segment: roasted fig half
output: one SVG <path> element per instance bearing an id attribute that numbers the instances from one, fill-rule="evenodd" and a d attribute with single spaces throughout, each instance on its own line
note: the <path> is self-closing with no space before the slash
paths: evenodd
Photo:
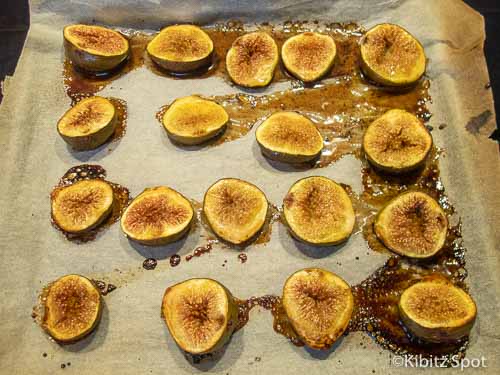
<path id="1" fill-rule="evenodd" d="M 379 169 L 386 172 L 393 173 L 402 173 L 410 171 L 422 166 L 432 146 L 433 141 L 429 132 L 419 119 L 415 116 L 403 110 L 397 109 L 393 109 L 388 111 L 370 124 L 365 133 L 363 139 L 363 148 L 366 156 L 370 163 Z"/>
<path id="2" fill-rule="evenodd" d="M 312 82 L 317 80 L 324 76 L 331 68 L 334 62 L 336 54 L 336 45 L 334 40 L 330 36 L 314 32 L 306 32 L 292 37 L 286 40 L 281 49 L 281 55 L 283 63 L 288 72 L 297 78 L 305 82 Z"/>
<path id="3" fill-rule="evenodd" d="M 44 304 L 44 313 L 42 323 L 43 329 L 53 338 L 58 342 L 67 343 L 74 342 L 84 337 L 93 331 L 100 321 L 102 309 L 102 302 L 100 292 L 93 282 L 85 277 L 78 275 L 66 275 L 53 282 L 48 288 Z"/>
<path id="4" fill-rule="evenodd" d="M 161 311 L 169 331 L 174 340 L 181 349 L 188 353 L 196 355 L 209 353 L 221 348 L 228 340 L 237 326 L 238 310 L 233 297 L 226 288 L 215 280 L 196 278 L 181 282 L 166 289 L 163 299 Z"/>
<path id="5" fill-rule="evenodd" d="M 190 96 L 178 99 L 173 102 L 163 116 L 162 123 L 170 138 L 178 143 L 186 145 L 195 145 L 205 142 L 221 133 L 225 128 L 229 120 L 229 116 L 223 107 L 212 101 L 196 96 Z"/>
<path id="6" fill-rule="evenodd" d="M 158 65 L 164 69 L 176 73 L 187 73 L 210 66 L 212 62 L 212 56 L 214 48 L 213 43 L 209 35 L 200 28 L 193 25 L 174 25 L 162 29 L 151 41 L 147 46 L 147 51 L 152 60 Z"/>
<path id="7" fill-rule="evenodd" d="M 427 258 L 436 254 L 444 245 L 446 238 L 448 226 L 448 221 L 445 213 L 438 203 L 430 196 L 422 192 L 415 191 L 411 191 L 399 195 L 390 201 L 377 215 L 374 225 L 374 230 L 377 237 L 391 250 L 401 255 L 413 258 Z"/>
<path id="8" fill-rule="evenodd" d="M 380 24 L 367 31 L 360 42 L 361 62 L 361 67 L 364 73 L 372 80 L 380 84 L 388 86 L 408 86 L 417 82 L 422 76 L 426 69 L 426 58 L 423 46 L 407 31 L 399 26 L 391 24 Z"/>
<path id="9" fill-rule="evenodd" d="M 279 52 L 275 41 L 270 35 L 264 32 L 252 32 L 239 37 L 233 43 L 226 56 L 226 69 L 231 79 L 238 85 L 250 88 L 263 87 L 268 85 L 273 78 L 275 69 L 279 60 Z"/>
<path id="10" fill-rule="evenodd" d="M 100 179 L 90 179 L 88 180 L 82 180 L 68 186 L 63 186 L 55 188 L 51 196 L 51 201 L 52 217 L 55 224 L 65 232 L 78 234 L 86 232 L 98 226 L 109 216 L 113 209 L 114 197 L 113 190 L 109 183 Z"/>
<path id="11" fill-rule="evenodd" d="M 319 131 L 312 121 L 306 117 L 295 112 L 278 112 L 270 116 L 260 125 L 256 131 L 256 139 L 260 147 L 263 155 L 271 159 L 291 163 L 303 163 L 311 161 L 317 158 L 321 153 L 323 146 L 323 139 Z"/>
<path id="12" fill-rule="evenodd" d="M 66 112 L 59 121 L 57 125 L 58 132 L 65 142 L 71 146 L 74 150 L 87 150 L 94 149 L 106 142 L 115 131 L 117 123 L 117 112 L 112 102 L 106 98 L 95 96 L 80 101 L 73 107 Z"/>
<path id="13" fill-rule="evenodd" d="M 268 211 L 268 202 L 266 197 L 262 191 L 254 185 L 243 180 L 232 178 L 226 178 L 218 181 L 209 188 L 205 194 L 203 205 L 203 213 L 209 225 L 216 235 L 225 241 L 235 245 L 244 245 L 252 241 L 264 226 Z"/>
<path id="14" fill-rule="evenodd" d="M 145 245 L 155 246 L 164 245 L 176 241 L 185 235 L 190 228 L 194 217 L 194 212 L 190 201 L 176 191 L 168 187 L 160 186 L 159 187 L 147 188 L 131 202 L 124 212 L 121 218 L 121 227 L 126 236 L 132 240 Z"/>
<path id="15" fill-rule="evenodd" d="M 128 40 L 118 32 L 101 26 L 76 24 L 65 27 L 63 32 L 66 55 L 73 63 L 76 67 L 86 71 L 96 73 L 107 72 L 115 68 L 128 58 L 130 49 Z"/>
<path id="16" fill-rule="evenodd" d="M 445 280 L 424 280 L 413 285 L 404 291 L 399 302 L 399 309 L 401 318 L 404 324 L 412 334 L 428 342 L 441 343 L 454 342 L 468 336 L 474 324 L 477 311 L 476 306 L 470 295 L 460 288 Z"/>
<path id="17" fill-rule="evenodd" d="M 293 184 L 285 197 L 283 205 L 283 216 L 293 236 L 303 242 L 318 246 L 329 246 L 343 242 L 351 235 L 355 222 L 355 215 L 351 200 L 344 189 L 338 184 L 329 178 L 318 176 L 313 176 L 302 179 Z"/>
<path id="18" fill-rule="evenodd" d="M 289 277 L 285 283 L 283 290 L 282 303 L 287 316 L 296 332 L 307 346 L 314 349 L 329 349 L 343 333 L 349 324 L 353 310 L 354 300 L 350 287 L 343 279 L 331 272 L 317 268 L 309 268 L 298 271 Z"/>

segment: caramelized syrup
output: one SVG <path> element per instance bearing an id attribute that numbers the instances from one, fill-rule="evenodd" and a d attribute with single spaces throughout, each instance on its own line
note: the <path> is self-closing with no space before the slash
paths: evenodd
<path id="1" fill-rule="evenodd" d="M 364 32 L 357 24 L 331 24 L 323 27 L 321 31 L 331 35 L 337 43 L 337 61 L 324 80 L 315 84 L 305 85 L 293 79 L 281 67 L 275 72 L 274 81 L 292 80 L 292 89 L 261 96 L 242 94 L 211 97 L 228 111 L 231 122 L 223 135 L 208 144 L 217 145 L 244 136 L 257 124 L 275 111 L 298 111 L 310 117 L 318 127 L 324 138 L 324 148 L 321 156 L 312 167 L 324 167 L 348 154 L 353 155 L 363 161 L 362 178 L 364 191 L 358 196 L 347 186 L 343 186 L 351 197 L 356 213 L 356 225 L 354 233 L 362 233 L 371 249 L 392 254 L 377 238 L 373 230 L 373 222 L 377 211 L 395 196 L 410 189 L 417 189 L 426 192 L 438 201 L 450 218 L 455 212 L 444 192 L 444 188 L 439 176 L 439 156 L 441 152 L 434 146 L 422 169 L 400 176 L 384 174 L 372 168 L 364 159 L 361 147 L 362 136 L 367 125 L 374 119 L 391 108 L 405 109 L 426 122 L 432 117 L 426 105 L 431 101 L 429 94 L 429 81 L 423 80 L 413 87 L 402 90 L 385 89 L 368 81 L 360 72 L 358 43 Z M 465 249 L 462 244 L 460 223 L 450 227 L 444 248 L 435 256 L 428 260 L 416 261 L 392 255 L 386 263 L 361 283 L 352 287 L 355 300 L 354 313 L 347 332 L 362 331 L 370 335 L 381 346 L 397 353 L 422 354 L 426 356 L 463 354 L 467 346 L 467 338 L 454 344 L 430 344 L 422 342 L 407 332 L 400 320 L 397 306 L 401 293 L 415 282 L 429 278 L 444 277 L 463 288 L 467 272 L 465 268 Z M 144 49 L 151 36 L 136 33 L 129 36 L 133 50 L 132 56 L 120 72 L 99 79 L 88 77 L 74 70 L 69 62 L 65 64 L 65 83 L 70 97 L 93 94 L 129 69 L 144 65 L 157 74 L 166 75 L 145 56 Z M 250 310 L 259 305 L 273 314 L 275 331 L 287 337 L 296 345 L 304 345 L 287 319 L 280 297 L 270 295 L 242 300 L 236 300 L 239 313 L 237 330 L 248 322 Z M 234 22 L 205 29 L 214 41 L 215 51 L 214 64 L 206 71 L 199 74 L 200 79 L 214 74 L 228 79 L 225 69 L 225 55 L 235 39 L 246 32 L 242 24 Z M 257 28 L 271 33 L 280 47 L 288 37 L 308 30 L 304 23 L 286 22 L 280 30 L 268 25 L 262 25 Z M 210 241 L 186 257 L 186 261 L 209 252 L 217 241 L 204 234 Z M 272 223 L 279 220 L 279 209 L 273 208 L 268 231 L 260 235 L 266 242 L 270 236 Z M 196 203 L 197 219 L 209 235 L 211 231 L 202 214 L 201 204 Z M 178 256 L 170 260 L 172 267 L 181 262 Z M 159 121 L 168 106 L 163 106 L 157 115 Z"/>
<path id="2" fill-rule="evenodd" d="M 127 35 L 123 35 L 129 39 L 130 47 L 130 55 L 128 59 L 119 66 L 111 71 L 97 74 L 80 70 L 74 66 L 70 60 L 65 59 L 63 67 L 63 80 L 67 95 L 75 102 L 79 101 L 80 99 L 94 95 L 103 89 L 112 82 L 133 70 L 144 65 L 145 53 L 145 49 L 147 44 L 152 37 L 148 34 L 132 32 Z"/>
<path id="3" fill-rule="evenodd" d="M 153 258 L 148 258 L 144 260 L 142 267 L 147 270 L 153 270 L 156 268 L 157 264 L 157 260 Z"/>
<path id="4" fill-rule="evenodd" d="M 110 97 L 106 98 L 111 101 L 115 108 L 117 115 L 117 122 L 116 127 L 114 132 L 110 138 L 107 142 L 114 142 L 120 140 L 124 136 L 126 132 L 127 120 L 128 115 L 127 112 L 127 106 L 125 101 L 121 99 Z"/>
<path id="5" fill-rule="evenodd" d="M 212 97 L 208 98 L 223 106 L 230 118 L 230 122 L 222 135 L 206 143 L 206 146 L 216 146 L 243 137 L 257 124 L 276 111 L 297 111 L 309 117 L 317 126 L 324 139 L 324 147 L 320 157 L 313 166 L 318 168 L 325 167 L 346 155 L 351 154 L 360 159 L 361 151 L 362 137 L 367 126 L 376 118 L 388 110 L 394 108 L 404 109 L 416 115 L 423 120 L 430 119 L 430 113 L 427 108 L 427 103 L 431 100 L 428 93 L 429 81 L 421 81 L 413 90 L 397 92 L 390 91 L 368 84 L 357 72 L 352 75 L 339 77 L 331 81 L 321 83 L 312 88 L 301 87 L 294 89 L 277 92 L 267 95 L 258 96 L 247 94 L 238 94 Z M 157 112 L 156 117 L 160 123 L 163 116 L 169 105 L 165 105 Z"/>
<path id="6" fill-rule="evenodd" d="M 202 246 L 195 248 L 192 254 L 188 254 L 185 258 L 185 259 L 188 263 L 193 257 L 199 257 L 203 255 L 211 252 L 213 247 L 213 244 L 219 242 L 216 240 L 209 240 L 208 243 Z"/>
<path id="7" fill-rule="evenodd" d="M 113 284 L 104 282 L 105 281 L 97 280 L 93 280 L 93 281 L 99 290 L 102 296 L 105 296 L 115 290 L 116 290 L 117 287 Z"/>
<path id="8" fill-rule="evenodd" d="M 70 168 L 61 178 L 59 182 L 54 188 L 51 194 L 51 200 L 57 190 L 73 184 L 80 180 L 97 179 L 102 179 L 109 183 L 113 190 L 114 198 L 114 203 L 111 214 L 97 227 L 87 232 L 79 234 L 71 233 L 65 231 L 57 225 L 53 218 L 51 218 L 52 225 L 62 233 L 64 234 L 67 239 L 76 243 L 84 243 L 94 240 L 101 231 L 107 228 L 120 219 L 122 214 L 130 200 L 130 195 L 128 189 L 118 184 L 106 180 L 106 172 L 104 168 L 98 165 L 83 164 Z"/>
<path id="9" fill-rule="evenodd" d="M 177 254 L 175 254 L 170 257 L 169 262 L 171 266 L 171 267 L 175 267 L 179 265 L 181 261 L 181 257 Z"/>

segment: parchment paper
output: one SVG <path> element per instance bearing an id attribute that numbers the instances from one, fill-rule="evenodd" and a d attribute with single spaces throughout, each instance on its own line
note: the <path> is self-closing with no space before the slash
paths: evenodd
<path id="1" fill-rule="evenodd" d="M 231 176 L 251 181 L 263 189 L 271 202 L 280 203 L 290 185 L 299 178 L 314 174 L 327 175 L 360 191 L 360 162 L 349 156 L 326 168 L 299 172 L 284 172 L 272 168 L 262 157 L 255 144 L 254 131 L 237 141 L 198 151 L 186 151 L 172 145 L 153 116 L 161 105 L 188 94 L 216 95 L 238 91 L 216 76 L 202 80 L 174 80 L 160 77 L 143 68 L 131 72 L 109 85 L 101 94 L 126 99 L 129 113 L 127 134 L 113 151 L 72 154 L 56 133 L 56 122 L 71 104 L 62 84 L 62 27 L 69 23 L 94 21 L 111 26 L 157 29 L 167 23 L 188 21 L 209 24 L 234 18 L 250 23 L 266 21 L 279 22 L 288 19 L 316 19 L 324 21 L 356 21 L 368 27 L 383 21 L 400 24 L 413 32 L 424 45 L 430 60 L 428 73 L 433 97 L 431 127 L 447 124 L 444 130 L 432 132 L 435 142 L 447 151 L 441 161 L 442 176 L 449 196 L 462 219 L 471 291 L 480 309 L 468 353 L 468 358 L 486 357 L 487 369 L 470 371 L 498 373 L 499 327 L 500 213 L 500 166 L 497 144 L 487 138 L 496 122 L 483 52 L 484 28 L 483 17 L 459 1 L 379 0 L 301 1 L 199 1 L 37 0 L 32 2 L 32 24 L 23 54 L 0 109 L 0 248 L 0 329 L 0 372 L 7 374 L 52 374 L 62 371 L 85 374 L 180 374 L 204 371 L 223 374 L 271 374 L 349 372 L 353 374 L 404 372 L 390 364 L 390 352 L 381 349 L 364 333 L 349 334 L 330 352 L 322 355 L 292 346 L 285 338 L 273 332 L 271 314 L 254 308 L 248 325 L 236 333 L 221 360 L 194 366 L 186 361 L 170 337 L 160 317 L 161 299 L 166 286 L 191 277 L 210 277 L 221 281 L 238 297 L 279 293 L 288 274 L 307 266 L 322 266 L 339 274 L 354 285 L 382 264 L 387 256 L 368 250 L 361 234 L 356 234 L 338 252 L 318 260 L 300 253 L 282 225 L 275 225 L 270 243 L 248 249 L 248 263 L 240 264 L 235 250 L 221 249 L 172 269 L 165 258 L 153 272 L 140 268 L 145 256 L 166 257 L 167 253 L 130 245 L 116 223 L 95 241 L 79 246 L 65 240 L 50 224 L 49 192 L 68 167 L 86 162 L 101 164 L 108 170 L 108 179 L 127 186 L 134 197 L 146 187 L 166 184 L 201 202 L 205 190 L 217 179 Z M 106 306 L 100 327 L 93 335 L 78 344 L 62 347 L 50 341 L 29 316 L 42 286 L 67 273 L 78 273 L 112 282 L 119 288 L 104 298 Z M 202 241 L 195 234 L 172 250 L 184 256 Z M 286 82 L 266 88 L 267 93 L 290 86 Z M 72 363 L 63 371 L 61 363 Z M 449 373 L 455 370 L 429 370 Z"/>

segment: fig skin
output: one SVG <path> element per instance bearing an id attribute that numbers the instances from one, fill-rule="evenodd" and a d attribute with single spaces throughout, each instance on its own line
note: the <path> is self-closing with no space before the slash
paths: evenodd
<path id="1" fill-rule="evenodd" d="M 194 217 L 194 211 L 191 204 L 187 198 L 175 190 L 165 186 L 157 186 L 159 187 L 146 188 L 143 192 L 133 199 L 125 210 L 121 218 L 120 223 L 121 228 L 126 237 L 131 240 L 147 246 L 160 246 L 175 242 L 185 236 L 191 228 Z M 136 214 L 143 218 L 149 218 L 149 215 L 161 215 L 162 212 L 156 210 L 152 211 L 150 206 L 147 212 L 138 212 L 132 213 L 130 212 L 137 203 L 142 201 L 146 197 L 154 198 L 162 195 L 174 195 L 178 207 L 170 208 L 175 211 L 171 214 L 187 215 L 188 219 L 182 218 L 184 227 L 178 232 L 170 234 L 166 234 L 162 233 L 144 238 L 144 233 L 141 238 L 135 233 L 131 232 L 127 221 L 130 214 Z M 150 226 L 146 222 L 146 228 L 141 232 L 148 231 Z M 180 208 L 179 200 L 183 203 L 182 208 Z M 151 217 L 151 221 L 159 218 Z M 160 230 L 165 231 L 165 226 Z M 165 221 L 170 218 L 164 217 Z M 184 210 L 185 212 L 180 212 Z"/>
<path id="2" fill-rule="evenodd" d="M 402 87 L 411 86 L 418 82 L 425 72 L 426 68 L 426 59 L 424 48 L 416 38 L 403 28 L 397 25 L 385 23 L 377 25 L 370 29 L 366 33 L 360 41 L 361 61 L 361 68 L 364 74 L 377 83 L 385 86 L 394 87 Z M 373 66 L 374 63 L 378 64 L 379 57 L 382 53 L 384 57 L 392 46 L 391 45 L 405 42 L 404 46 L 400 46 L 404 50 L 399 50 L 400 54 L 394 57 L 394 63 L 397 63 L 399 72 L 395 72 L 392 63 L 390 72 L 383 72 L 381 67 Z M 400 38 L 395 41 L 388 41 L 387 35 L 391 33 L 395 33 Z M 383 49 L 383 51 L 370 51 L 368 45 L 377 49 Z M 375 53 L 378 56 L 370 57 L 371 53 Z"/>
<path id="3" fill-rule="evenodd" d="M 234 83 L 242 87 L 251 88 L 265 87 L 272 81 L 276 67 L 279 61 L 279 51 L 275 41 L 270 35 L 264 32 L 253 32 L 238 37 L 233 43 L 226 56 L 226 69 L 229 76 Z"/>
<path id="4" fill-rule="evenodd" d="M 112 212 L 114 204 L 114 194 L 111 186 L 107 182 L 100 179 L 93 179 L 91 180 L 82 180 L 68 186 L 57 187 L 53 192 L 51 196 L 51 213 L 53 221 L 59 228 L 68 233 L 77 234 L 82 234 L 90 231 L 96 228 L 106 220 Z M 83 228 L 76 229 L 75 227 L 71 227 L 64 223 L 64 217 L 65 213 L 60 210 L 64 210 L 64 208 L 60 206 L 59 197 L 60 194 L 65 194 L 64 191 L 79 191 L 76 189 L 80 189 L 80 193 L 83 191 L 89 192 L 92 186 L 92 185 L 99 186 L 103 194 L 107 194 L 111 196 L 111 200 L 108 206 L 93 223 Z M 82 205 L 88 204 L 85 201 L 91 197 L 87 196 L 81 197 Z"/>
<path id="5" fill-rule="evenodd" d="M 174 142 L 184 145 L 198 145 L 206 142 L 224 132 L 229 122 L 229 116 L 223 107 L 212 101 L 196 96 L 190 96 L 181 98 L 175 100 L 165 113 L 162 119 L 162 124 L 168 135 Z M 175 121 L 177 115 L 177 121 L 191 123 L 195 121 L 201 122 L 201 120 L 196 120 L 197 116 L 202 116 L 211 117 L 211 124 L 204 124 L 213 128 L 209 130 L 203 129 L 196 131 L 200 134 L 183 134 L 177 129 L 175 125 L 170 123 L 173 117 Z M 179 120 L 178 111 L 186 112 L 184 117 Z"/>
<path id="6" fill-rule="evenodd" d="M 44 306 L 45 310 L 42 322 L 42 327 L 53 339 L 62 344 L 69 344 L 80 340 L 87 336 L 96 329 L 102 316 L 103 304 L 102 298 L 99 290 L 91 280 L 81 275 L 69 274 L 58 279 L 49 286 Z M 71 335 L 62 335 L 58 333 L 58 329 L 52 326 L 51 318 L 54 308 L 51 304 L 53 303 L 53 296 L 59 289 L 63 287 L 65 283 L 69 283 L 72 279 L 85 284 L 85 291 L 93 293 L 93 299 L 96 300 L 97 308 L 92 324 L 82 331 L 82 332 Z M 64 291 L 61 291 L 56 298 L 64 298 Z M 78 296 L 82 295 L 81 290 Z"/>
<path id="7" fill-rule="evenodd" d="M 161 315 L 166 324 L 170 334 L 178 346 L 185 352 L 194 355 L 207 354 L 221 349 L 228 341 L 238 326 L 238 308 L 235 299 L 231 293 L 226 287 L 215 280 L 211 279 L 193 278 L 176 284 L 167 288 L 163 297 L 161 309 Z M 201 350 L 194 350 L 188 347 L 176 336 L 175 331 L 174 323 L 169 321 L 168 312 L 169 307 L 168 302 L 169 293 L 175 288 L 181 288 L 190 283 L 202 282 L 215 283 L 216 287 L 221 287 L 227 299 L 227 307 L 224 331 L 215 344 L 211 347 Z"/>
<path id="8" fill-rule="evenodd" d="M 263 155 L 272 160 L 293 164 L 301 164 L 313 161 L 319 157 L 323 148 L 323 138 L 319 131 L 311 120 L 301 114 L 294 112 L 276 112 L 269 117 L 256 129 L 256 139 Z M 283 143 L 273 145 L 277 148 L 281 148 L 281 151 L 272 148 L 271 141 L 266 140 L 266 130 L 272 133 L 273 127 L 277 135 L 284 138 L 279 140 Z M 294 122 L 298 125 L 285 135 L 279 130 L 287 131 L 281 127 L 287 122 L 291 123 Z M 304 148 L 305 141 L 310 148 L 315 152 L 307 152 L 298 148 Z M 291 143 L 296 143 L 296 150 L 295 154 Z M 302 122 L 299 127 L 298 121 Z"/>
<path id="9" fill-rule="evenodd" d="M 92 73 L 104 73 L 109 72 L 116 68 L 128 58 L 130 51 L 130 46 L 128 40 L 121 34 L 113 30 L 104 27 L 91 25 L 81 25 L 79 24 L 66 26 L 63 31 L 65 54 L 73 63 L 79 69 Z M 77 43 L 70 34 L 73 29 L 80 29 L 88 32 L 98 34 L 100 33 L 112 35 L 117 38 L 115 42 L 118 43 L 118 39 L 123 44 L 123 48 L 119 51 L 112 53 L 101 53 L 97 51 L 92 52 L 83 48 L 79 47 Z"/>
<path id="10" fill-rule="evenodd" d="M 284 285 L 282 299 L 285 312 L 294 330 L 305 344 L 312 349 L 323 350 L 329 349 L 347 329 L 354 309 L 354 298 L 350 286 L 336 274 L 320 268 L 308 268 L 294 272 L 286 281 Z M 339 311 L 328 311 L 337 314 L 335 322 L 321 321 L 321 317 L 327 318 L 331 315 L 322 314 L 316 310 L 320 307 L 334 309 L 333 305 L 342 305 L 343 309 Z M 300 287 L 304 289 L 303 294 L 298 296 L 304 297 L 302 312 L 297 305 L 297 289 Z M 321 327 L 321 323 L 329 324 L 328 329 Z M 330 300 L 332 302 L 330 306 L 326 306 Z M 311 314 L 307 320 L 306 314 Z"/>
<path id="11" fill-rule="evenodd" d="M 432 343 L 452 343 L 468 336 L 475 322 L 477 312 L 477 308 L 474 301 L 465 291 L 446 280 L 425 280 L 417 283 L 405 290 L 400 299 L 398 306 L 401 319 L 409 331 L 414 335 L 425 341 Z M 458 298 L 462 300 L 462 313 L 465 317 L 456 318 L 453 322 L 442 320 L 438 322 L 432 322 L 433 316 L 427 319 L 416 316 L 422 313 L 418 310 L 420 306 L 425 311 L 430 312 L 438 300 L 449 296 L 453 293 Z M 421 305 L 416 307 L 417 311 L 411 311 L 412 305 L 409 301 L 413 296 L 413 299 L 420 288 L 420 295 L 426 287 L 429 296 L 422 296 Z M 449 302 L 453 304 L 447 312 L 451 313 L 455 312 L 459 303 L 456 299 Z M 440 317 L 445 317 L 446 311 L 439 310 L 434 312 L 440 314 Z"/>
<path id="12" fill-rule="evenodd" d="M 350 198 L 342 187 L 334 181 L 326 177 L 320 176 L 311 176 L 298 180 L 291 186 L 284 199 L 283 206 L 283 213 L 282 217 L 285 224 L 288 228 L 290 233 L 296 240 L 313 246 L 322 247 L 337 245 L 348 240 L 354 228 L 355 220 L 355 213 Z M 290 210 L 289 206 L 297 204 L 302 204 L 301 202 L 297 203 L 294 196 L 296 193 L 295 189 L 296 189 L 298 185 L 309 182 L 317 181 L 315 183 L 335 184 L 330 187 L 337 189 L 336 193 L 340 194 L 339 198 L 343 200 L 345 212 L 344 213 L 345 218 L 348 222 L 344 229 L 346 233 L 340 233 L 343 235 L 337 238 L 326 241 L 308 238 L 298 233 L 298 228 L 294 228 L 289 211 Z M 309 227 L 315 224 L 308 223 Z"/>
<path id="13" fill-rule="evenodd" d="M 408 191 L 397 196 L 387 203 L 376 215 L 374 225 L 374 231 L 376 235 L 383 244 L 392 251 L 400 255 L 411 258 L 422 259 L 429 258 L 437 254 L 445 244 L 448 227 L 448 220 L 445 213 L 438 203 L 433 198 L 422 192 L 418 191 Z M 437 215 L 439 223 L 443 228 L 437 246 L 427 253 L 416 253 L 414 250 L 402 249 L 393 245 L 389 232 L 388 234 L 389 229 L 382 221 L 387 210 L 391 209 L 397 203 L 402 201 L 411 195 L 414 195 L 416 198 L 425 199 L 426 203 L 430 204 Z M 399 223 L 397 228 L 400 228 Z"/>
<path id="14" fill-rule="evenodd" d="M 149 56 L 158 66 L 170 72 L 182 74 L 188 73 L 208 67 L 212 64 L 214 49 L 213 42 L 209 36 L 199 27 L 192 25 L 173 25 L 162 29 L 148 45 L 146 49 Z M 159 40 L 172 39 L 171 44 L 178 54 L 181 49 L 190 49 L 190 53 L 198 52 L 199 56 L 195 58 L 183 56 L 185 57 L 174 56 L 170 59 L 166 56 L 156 53 L 155 47 Z"/>
<path id="15" fill-rule="evenodd" d="M 256 186 L 246 181 L 235 178 L 224 178 L 217 181 L 208 188 L 205 194 L 203 204 L 203 214 L 209 226 L 217 237 L 229 244 L 240 247 L 244 247 L 255 241 L 265 224 L 269 210 L 269 203 L 263 191 Z M 223 232 L 217 228 L 217 225 L 209 213 L 207 213 L 207 198 L 214 188 L 221 183 L 242 184 L 255 189 L 255 193 L 262 195 L 258 198 L 263 198 L 265 201 L 265 213 L 261 224 L 258 228 L 254 227 L 250 233 L 244 233 L 243 237 L 234 238 L 234 231 L 227 232 L 227 229 Z"/>
<path id="16" fill-rule="evenodd" d="M 115 132 L 118 121 L 118 113 L 112 102 L 105 98 L 97 96 L 83 99 L 65 113 L 58 122 L 57 127 L 58 133 L 71 148 L 78 151 L 83 151 L 95 149 L 104 144 Z M 111 120 L 104 126 L 94 132 L 77 136 L 71 136 L 64 134 L 64 130 L 62 130 L 62 122 L 66 121 L 66 117 L 75 111 L 85 107 L 91 102 L 97 105 L 103 105 L 112 106 L 114 114 Z"/>
<path id="17" fill-rule="evenodd" d="M 330 36 L 314 32 L 306 32 L 287 39 L 283 45 L 281 51 L 281 55 L 283 63 L 288 72 L 296 78 L 304 82 L 313 82 L 319 80 L 330 71 L 334 63 L 336 55 L 336 45 L 334 40 Z"/>
<path id="18" fill-rule="evenodd" d="M 363 147 L 364 153 L 368 161 L 377 169 L 383 172 L 391 174 L 402 174 L 410 172 L 420 168 L 425 164 L 426 159 L 429 154 L 433 144 L 433 140 L 430 133 L 417 117 L 410 113 L 399 109 L 394 109 L 386 112 L 371 123 L 368 127 L 363 137 Z M 382 151 L 376 149 L 377 143 L 380 148 L 386 149 L 388 145 L 394 146 L 398 144 L 399 137 L 401 146 L 404 150 L 406 160 L 399 160 L 395 158 L 391 160 L 383 160 Z M 399 122 L 401 125 L 395 139 L 390 139 L 395 131 Z M 403 142 L 412 143 L 413 150 L 407 148 L 410 146 L 405 146 Z M 381 142 L 385 140 L 385 145 Z M 408 156 L 413 156 L 412 160 Z M 413 152 L 413 155 L 408 154 Z"/>

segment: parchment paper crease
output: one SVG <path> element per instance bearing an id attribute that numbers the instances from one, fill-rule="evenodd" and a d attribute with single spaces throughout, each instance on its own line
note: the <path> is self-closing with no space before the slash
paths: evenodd
<path id="1" fill-rule="evenodd" d="M 482 17 L 458 0 L 430 1 L 363 1 L 359 0 L 319 1 L 172 1 L 49 0 L 32 2 L 32 24 L 23 54 L 0 109 L 0 252 L 0 374 L 53 374 L 61 370 L 61 363 L 72 362 L 67 371 L 83 374 L 180 374 L 204 371 L 223 374 L 252 374 L 335 373 L 341 370 L 352 374 L 408 372 L 390 365 L 390 353 L 379 348 L 364 334 L 350 334 L 330 353 L 322 355 L 292 346 L 285 338 L 274 333 L 270 313 L 253 309 L 249 325 L 235 334 L 223 357 L 217 362 L 195 366 L 188 363 L 172 341 L 160 317 L 161 298 L 166 286 L 190 277 L 212 277 L 227 285 L 238 298 L 280 292 L 285 278 L 295 270 L 308 266 L 321 266 L 335 271 L 351 283 L 359 282 L 385 261 L 387 256 L 368 251 L 361 234 L 354 235 L 342 249 L 326 258 L 310 259 L 297 250 L 282 225 L 275 225 L 271 243 L 250 249 L 248 263 L 239 264 L 236 252 L 225 248 L 172 269 L 164 259 L 155 271 L 145 271 L 140 267 L 145 256 L 156 254 L 151 250 L 132 247 L 115 225 L 93 242 L 78 246 L 65 240 L 50 224 L 49 191 L 69 167 L 86 162 L 101 164 L 107 169 L 109 180 L 128 186 L 134 196 L 148 186 L 166 184 L 199 201 L 207 187 L 217 179 L 230 176 L 246 179 L 261 187 L 271 201 L 279 204 L 292 182 L 307 175 L 322 174 L 360 190 L 360 163 L 349 156 L 327 168 L 301 172 L 281 172 L 266 164 L 255 145 L 253 131 L 239 140 L 199 151 L 184 151 L 172 145 L 153 116 L 161 105 L 188 94 L 214 95 L 231 93 L 238 90 L 216 76 L 203 80 L 172 80 L 154 75 L 144 67 L 131 72 L 108 86 L 101 94 L 126 99 L 129 113 L 127 134 L 112 152 L 72 154 L 57 134 L 54 125 L 70 104 L 62 83 L 62 27 L 68 23 L 93 21 L 112 26 L 154 29 L 169 23 L 186 21 L 207 24 L 236 18 L 245 22 L 279 22 L 290 18 L 326 21 L 357 21 L 368 27 L 379 22 L 393 22 L 408 28 L 422 41 L 430 59 L 429 72 L 433 100 L 431 126 L 448 125 L 442 130 L 432 132 L 437 145 L 447 150 L 441 161 L 442 177 L 451 200 L 462 217 L 471 292 L 477 301 L 479 313 L 468 354 L 469 358 L 485 357 L 488 368 L 474 372 L 499 373 L 500 318 L 499 314 L 500 172 L 498 145 L 487 138 L 496 125 L 491 92 L 485 86 L 489 80 L 483 53 L 484 26 Z M 29 316 L 41 286 L 66 273 L 78 273 L 111 281 L 120 288 L 105 297 L 106 309 L 98 332 L 79 344 L 62 348 L 50 341 Z M 200 240 L 195 234 L 178 246 L 180 255 L 186 255 Z M 266 92 L 282 89 L 290 83 L 270 86 Z M 455 370 L 431 369 L 427 372 L 450 372 Z M 226 267 L 220 266 L 228 258 Z"/>

